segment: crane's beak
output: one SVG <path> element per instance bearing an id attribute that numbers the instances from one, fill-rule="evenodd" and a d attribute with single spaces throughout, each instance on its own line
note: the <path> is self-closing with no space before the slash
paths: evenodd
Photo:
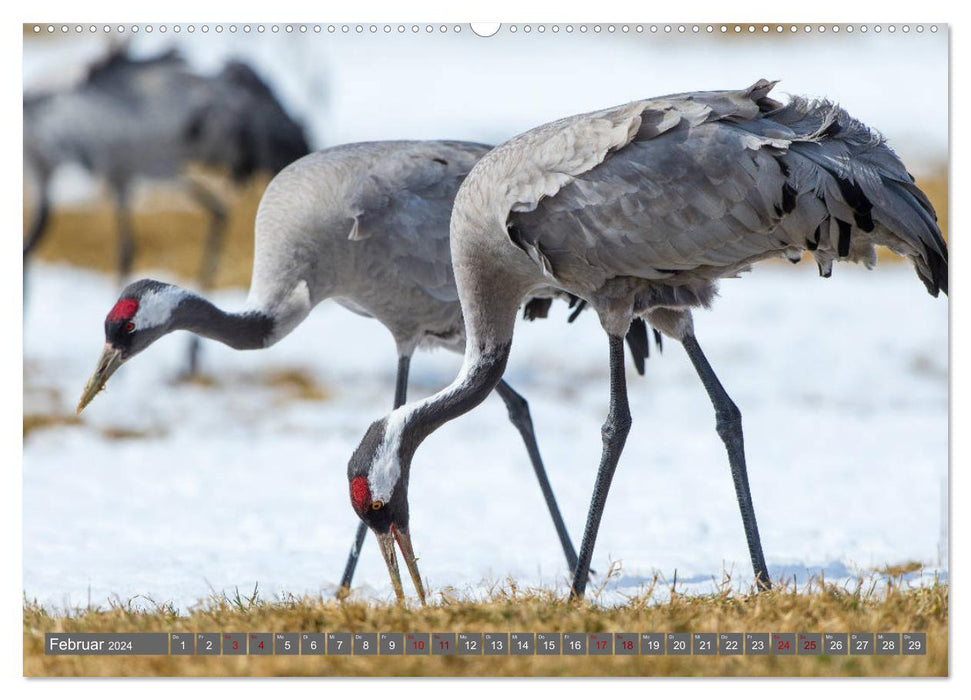
<path id="1" fill-rule="evenodd" d="M 94 373 L 86 384 L 77 408 L 78 415 L 104 387 L 110 377 L 124 361 L 121 350 L 114 348 L 110 343 L 106 343 Z"/>
<path id="2" fill-rule="evenodd" d="M 389 532 L 381 534 L 375 533 L 378 540 L 382 555 L 385 561 L 399 602 L 404 601 L 404 594 L 395 551 L 395 540 L 400 548 L 422 606 L 426 604 L 425 593 L 416 561 L 409 534 L 393 525 Z"/>

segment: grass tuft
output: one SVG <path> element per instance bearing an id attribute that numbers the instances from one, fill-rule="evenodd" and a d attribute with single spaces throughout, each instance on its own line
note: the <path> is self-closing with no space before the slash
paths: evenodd
<path id="1" fill-rule="evenodd" d="M 204 389 L 214 389 L 220 391 L 244 387 L 272 389 L 280 402 L 285 403 L 292 400 L 307 401 L 326 401 L 333 397 L 331 392 L 318 382 L 312 370 L 298 367 L 278 367 L 255 372 L 241 372 L 223 371 L 219 375 L 199 374 L 188 376 L 179 376 L 172 382 L 176 384 L 186 384 Z"/>
<path id="2" fill-rule="evenodd" d="M 23 439 L 35 431 L 55 427 L 70 425 L 77 425 L 81 423 L 80 419 L 77 415 L 53 412 L 44 414 L 40 413 L 23 414 Z"/>

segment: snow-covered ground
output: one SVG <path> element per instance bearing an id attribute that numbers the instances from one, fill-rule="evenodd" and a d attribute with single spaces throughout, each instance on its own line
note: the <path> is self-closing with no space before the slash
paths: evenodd
<path id="1" fill-rule="evenodd" d="M 391 405 L 395 363 L 392 341 L 380 325 L 326 301 L 289 337 L 269 350 L 245 353 L 208 343 L 203 360 L 215 386 L 175 385 L 187 338 L 168 336 L 124 367 L 76 424 L 34 430 L 24 441 L 24 591 L 29 597 L 58 606 L 143 596 L 187 607 L 209 593 L 260 590 L 264 596 L 328 592 L 338 582 L 356 522 L 347 497 L 346 462 L 367 426 Z M 742 279 L 725 281 L 713 311 L 696 313 L 696 329 L 713 365 L 743 411 L 751 483 L 770 572 L 804 578 L 823 570 L 829 580 L 912 559 L 946 574 L 946 489 L 948 450 L 948 302 L 930 298 L 907 265 L 884 265 L 871 272 L 841 264 L 831 280 L 819 280 L 813 264 L 764 265 Z M 681 347 L 670 341 L 661 356 L 652 353 L 646 377 L 629 379 L 634 426 L 610 495 L 593 563 L 600 573 L 620 559 L 624 573 L 608 586 L 607 601 L 638 591 L 656 572 L 708 591 L 726 570 L 742 583 L 752 577 L 724 450 L 714 430 L 712 408 Z M 524 450 L 497 396 L 441 429 L 423 444 L 415 459 L 411 483 L 412 531 L 421 567 L 433 591 L 452 585 L 464 593 L 511 575 L 522 585 L 568 586 L 566 567 Z M 567 524 L 579 540 L 600 451 L 600 430 L 607 403 L 606 340 L 592 313 L 567 326 L 565 306 L 557 305 L 547 321 L 519 325 L 506 378 L 529 399 L 541 447 Z M 25 413 L 71 413 L 103 343 L 102 320 L 118 293 L 110 279 L 67 267 L 37 265 L 31 269 L 25 322 Z M 451 381 L 461 358 L 440 351 L 414 358 L 411 398 L 431 393 Z M 326 401 L 295 400 L 257 380 L 262 374 L 293 367 L 304 369 L 330 393 Z M 370 537 L 356 579 L 363 595 L 392 596 L 382 561 Z M 243 291 L 215 295 L 228 308 L 242 304 Z"/>

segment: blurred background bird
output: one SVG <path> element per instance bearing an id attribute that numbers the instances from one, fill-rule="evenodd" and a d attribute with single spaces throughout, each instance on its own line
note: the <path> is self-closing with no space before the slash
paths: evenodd
<path id="1" fill-rule="evenodd" d="M 207 290 L 213 283 L 223 246 L 227 218 L 235 190 L 259 173 L 273 174 L 310 151 L 303 128 L 284 109 L 271 89 L 246 62 L 231 60 L 213 77 L 195 73 L 175 49 L 144 59 L 130 57 L 126 46 L 116 46 L 101 60 L 90 66 L 82 82 L 67 88 L 38 92 L 24 96 L 24 178 L 32 182 L 35 201 L 23 245 L 24 267 L 48 230 L 51 205 L 50 182 L 58 166 L 74 162 L 106 183 L 116 204 L 117 272 L 121 282 L 128 278 L 137 252 L 132 225 L 132 190 L 139 179 L 176 181 L 210 217 L 198 278 L 199 287 Z M 190 340 L 185 374 L 194 375 L 198 368 L 198 338 Z"/>

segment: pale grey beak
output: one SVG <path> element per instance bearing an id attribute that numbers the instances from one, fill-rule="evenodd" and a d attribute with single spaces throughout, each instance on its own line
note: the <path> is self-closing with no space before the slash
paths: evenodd
<path id="1" fill-rule="evenodd" d="M 380 534 L 375 533 L 379 544 L 382 555 L 386 563 L 397 598 L 400 602 L 404 602 L 404 594 L 395 551 L 395 540 L 400 548 L 422 606 L 426 604 L 425 592 L 417 565 L 410 536 L 407 532 L 393 526 L 388 533 Z"/>
<path id="2" fill-rule="evenodd" d="M 104 387 L 110 377 L 125 360 L 122 356 L 122 352 L 113 347 L 110 343 L 106 343 L 98 362 L 96 370 L 87 383 L 85 387 L 77 407 L 77 415 L 83 410 Z"/>

